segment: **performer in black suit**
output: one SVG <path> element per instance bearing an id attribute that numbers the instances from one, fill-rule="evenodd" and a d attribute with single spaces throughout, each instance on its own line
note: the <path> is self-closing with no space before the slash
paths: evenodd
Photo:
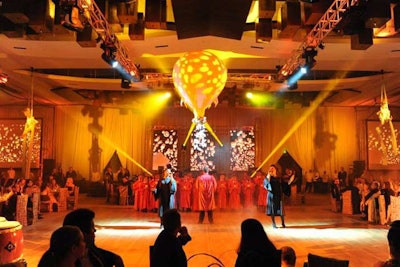
<path id="1" fill-rule="evenodd" d="M 277 228 L 275 221 L 275 216 L 281 216 L 282 227 L 285 228 L 284 213 L 284 208 L 282 200 L 283 194 L 290 196 L 290 187 L 287 182 L 283 181 L 282 177 L 278 176 L 277 172 L 277 168 L 275 165 L 271 165 L 269 169 L 268 173 L 264 181 L 264 187 L 268 192 L 267 199 L 267 203 L 266 214 L 271 217 L 273 228 Z"/>

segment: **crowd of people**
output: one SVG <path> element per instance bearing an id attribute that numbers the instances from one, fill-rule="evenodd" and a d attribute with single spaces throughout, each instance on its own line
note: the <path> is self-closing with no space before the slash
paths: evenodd
<path id="1" fill-rule="evenodd" d="M 62 226 L 54 231 L 51 236 L 49 248 L 41 257 L 38 267 L 50 267 L 57 266 L 66 267 L 89 266 L 106 266 L 124 267 L 124 260 L 116 253 L 97 247 L 94 242 L 96 230 L 94 224 L 95 213 L 91 210 L 81 208 L 68 213 L 65 217 Z M 263 266 L 280 267 L 296 267 L 296 254 L 293 248 L 289 246 L 277 248 L 269 238 L 261 222 L 253 218 L 246 218 L 240 225 L 241 233 L 234 267 L 259 267 Z M 160 232 L 151 248 L 150 257 L 150 267 L 187 267 L 187 257 L 183 246 L 192 240 L 187 227 L 182 224 L 179 211 L 175 209 L 169 209 L 162 215 L 162 222 L 164 229 Z M 390 256 L 388 260 L 375 262 L 374 267 L 400 267 L 400 221 L 394 221 L 390 226 L 387 235 Z"/>
<path id="2" fill-rule="evenodd" d="M 243 172 L 240 177 L 235 173 L 228 179 L 225 174 L 219 174 L 217 179 L 207 166 L 195 177 L 189 172 L 181 175 L 168 164 L 163 172 L 156 174 L 152 177 L 141 175 L 132 180 L 128 171 L 124 169 L 115 175 L 108 167 L 105 173 L 104 183 L 106 187 L 110 184 L 129 187 L 134 209 L 138 212 L 158 211 L 162 230 L 155 241 L 151 251 L 151 267 L 164 267 L 168 266 L 187 267 L 187 259 L 183 247 L 190 241 L 195 242 L 190 235 L 188 228 L 182 225 L 180 212 L 199 211 L 199 223 L 203 223 L 206 212 L 210 225 L 214 222 L 213 213 L 214 209 L 225 210 L 236 210 L 257 207 L 271 217 L 272 226 L 276 228 L 275 216 L 280 216 L 283 229 L 285 227 L 284 206 L 291 203 L 291 197 L 297 192 L 296 173 L 287 168 L 282 175 L 276 165 L 270 165 L 266 175 L 258 171 L 254 178 Z M 63 225 L 54 231 L 50 239 L 49 249 L 44 253 L 38 266 L 42 267 L 51 266 L 109 266 L 124 267 L 123 259 L 116 253 L 97 247 L 95 241 L 94 211 L 81 208 L 68 213 L 64 218 Z M 263 225 L 257 219 L 249 218 L 241 222 L 241 231 L 235 267 L 279 266 L 296 266 L 296 252 L 289 246 L 277 248 L 268 237 Z M 366 217 L 371 212 L 370 205 L 379 205 L 374 199 L 381 195 L 390 206 L 390 196 L 399 196 L 400 188 L 390 182 L 386 182 L 381 185 L 378 181 L 362 178 L 353 178 L 341 172 L 328 180 L 331 197 L 340 202 L 344 192 L 350 190 L 356 198 L 354 205 L 358 212 Z M 13 179 L 12 183 L 2 180 L 2 185 L 9 184 L 12 189 L 7 205 L 3 206 L 2 214 L 8 214 L 6 209 L 11 207 L 12 216 L 12 198 L 19 194 L 28 194 L 36 189 L 41 195 L 41 199 L 53 201 L 57 206 L 57 191 L 63 187 L 73 194 L 75 172 L 71 168 L 68 174 L 62 175 L 56 170 L 44 181 L 39 180 Z M 388 233 L 388 242 L 391 259 L 376 263 L 376 267 L 392 267 L 399 266 L 400 254 L 400 247 L 397 241 L 400 236 L 400 221 L 387 221 L 391 226 Z M 313 186 L 308 187 L 306 178 L 305 193 L 313 191 Z M 118 181 L 113 181 L 116 175 Z"/>
<path id="3" fill-rule="evenodd" d="M 249 173 L 245 172 L 232 174 L 229 178 L 226 174 L 217 174 L 209 170 L 200 172 L 187 172 L 183 173 L 178 171 L 174 172 L 167 168 L 161 173 L 156 173 L 152 176 L 148 176 L 141 174 L 134 178 L 130 177 L 126 179 L 129 182 L 124 183 L 122 178 L 118 178 L 110 179 L 110 177 L 119 177 L 119 174 L 114 174 L 107 168 L 104 174 L 104 184 L 108 185 L 113 184 L 113 187 L 107 186 L 107 201 L 111 202 L 112 189 L 118 194 L 118 187 L 127 187 L 132 190 L 130 192 L 131 203 L 136 211 L 147 212 L 155 212 L 159 211 L 162 216 L 162 211 L 167 205 L 171 208 L 175 208 L 182 212 L 195 211 L 201 211 L 204 206 L 204 201 L 199 201 L 199 193 L 209 190 L 213 191 L 212 204 L 213 209 L 217 209 L 223 211 L 238 211 L 244 209 L 251 209 L 256 207 L 261 211 L 265 211 L 267 204 L 267 189 L 264 184 L 266 176 L 261 172 L 257 172 L 254 177 L 250 177 Z M 285 201 L 289 203 L 296 197 L 297 188 L 297 184 L 292 181 L 291 185 L 286 189 L 290 191 Z M 287 184 L 291 176 L 284 176 L 278 176 Z M 206 185 L 202 182 L 211 179 L 212 181 Z M 161 194 L 166 194 L 171 198 L 164 197 L 160 198 Z M 211 217 L 210 209 L 204 209 Z M 206 172 L 209 176 L 205 175 Z M 203 190 L 204 187 L 208 188 Z"/>
<path id="4" fill-rule="evenodd" d="M 60 168 L 54 168 L 50 174 L 46 176 L 34 178 L 34 177 L 28 179 L 22 178 L 16 178 L 16 171 L 12 168 L 8 169 L 7 172 L 3 172 L 1 176 L 0 183 L 1 192 L 3 200 L 3 204 L 1 206 L 0 214 L 8 220 L 12 221 L 16 221 L 17 203 L 17 197 L 20 195 L 28 195 L 27 212 L 28 222 L 32 223 L 33 211 L 33 194 L 39 194 L 40 202 L 49 202 L 49 212 L 57 211 L 59 206 L 59 200 L 61 188 L 67 188 L 67 196 L 73 196 L 75 191 L 75 181 L 77 177 L 77 172 L 71 167 L 64 174 Z"/>

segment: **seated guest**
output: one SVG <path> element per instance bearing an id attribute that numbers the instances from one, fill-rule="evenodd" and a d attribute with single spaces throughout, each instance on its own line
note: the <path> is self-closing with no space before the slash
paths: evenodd
<path id="1" fill-rule="evenodd" d="M 151 254 L 151 267 L 187 267 L 187 258 L 182 246 L 189 242 L 191 238 L 186 227 L 181 225 L 181 220 L 179 212 L 175 209 L 170 209 L 165 212 L 162 217 L 162 224 L 164 229 L 158 236 L 154 244 L 153 251 Z"/>
<path id="2" fill-rule="evenodd" d="M 87 251 L 81 259 L 81 266 L 106 267 L 125 267 L 122 258 L 118 255 L 110 251 L 100 248 L 95 245 L 95 234 L 96 230 L 95 228 L 94 221 L 95 213 L 89 209 L 84 209 L 82 208 L 72 211 L 65 216 L 63 223 L 64 226 L 69 225 L 77 226 L 82 231 L 86 243 Z"/>
<path id="3" fill-rule="evenodd" d="M 72 177 L 68 177 L 66 181 L 65 187 L 68 189 L 68 192 L 70 196 L 73 196 L 75 191 L 75 185 Z"/>
<path id="4" fill-rule="evenodd" d="M 293 248 L 288 246 L 285 246 L 281 248 L 282 253 L 281 257 L 282 261 L 281 263 L 281 267 L 295 267 L 296 263 L 296 256 L 295 252 Z"/>
<path id="5" fill-rule="evenodd" d="M 340 183 L 339 179 L 335 179 L 333 182 L 333 184 L 331 186 L 331 195 L 332 207 L 332 211 L 337 212 L 341 212 L 342 202 L 342 192 L 340 187 Z"/>
<path id="6" fill-rule="evenodd" d="M 51 191 L 56 198 L 58 198 L 58 197 L 60 190 L 60 186 L 55 179 L 51 179 L 53 180 L 50 180 L 49 187 Z"/>
<path id="7" fill-rule="evenodd" d="M 281 258 L 280 251 L 276 249 L 275 245 L 270 241 L 262 225 L 258 220 L 254 219 L 247 219 L 242 222 L 241 227 L 241 238 L 239 247 L 237 251 L 238 255 L 236 260 L 235 267 L 256 267 L 269 266 L 273 267 L 277 266 L 281 266 Z"/>
<path id="8" fill-rule="evenodd" d="M 48 184 L 42 183 L 40 190 L 40 201 L 50 201 L 50 212 L 56 211 L 58 208 L 58 203 Z"/>
<path id="9" fill-rule="evenodd" d="M 50 248 L 44 253 L 39 262 L 38 267 L 50 267 L 54 266 L 63 267 L 69 267 L 80 266 L 79 259 L 85 254 L 86 246 L 83 235 L 79 228 L 75 226 L 65 226 L 60 228 L 59 228 L 52 233 L 50 240 Z"/>
<path id="10" fill-rule="evenodd" d="M 382 261 L 377 262 L 374 266 L 375 267 L 396 267 L 400 266 L 400 221 L 398 220 L 392 223 L 388 232 L 387 237 L 389 249 L 390 256 L 388 260 Z"/>
<path id="11" fill-rule="evenodd" d="M 362 199 L 361 204 L 361 209 L 364 215 L 364 219 L 371 221 L 375 221 L 375 214 L 371 214 L 379 208 L 378 197 L 381 194 L 379 186 L 380 186 L 378 181 L 373 181 L 367 190 L 366 193 Z"/>
<path id="12" fill-rule="evenodd" d="M 21 195 L 19 186 L 16 182 L 11 188 L 11 190 L 2 197 L 6 200 L 2 206 L 1 214 L 9 221 L 15 221 L 16 219 L 17 195 Z"/>

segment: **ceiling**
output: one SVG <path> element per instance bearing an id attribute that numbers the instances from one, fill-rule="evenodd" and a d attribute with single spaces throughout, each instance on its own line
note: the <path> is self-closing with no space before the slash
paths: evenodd
<path id="1" fill-rule="evenodd" d="M 281 15 L 285 1 L 276 1 L 276 10 L 271 17 L 272 34 L 257 42 L 260 32 L 251 20 L 252 11 L 257 8 L 258 1 L 250 1 L 251 7 L 247 13 L 246 8 L 239 9 L 241 1 L 230 1 L 239 3 L 228 12 L 246 10 L 246 20 L 238 38 L 236 33 L 224 32 L 214 25 L 225 25 L 232 28 L 231 21 L 237 21 L 236 17 L 226 17 L 216 14 L 214 18 L 209 14 L 207 18 L 207 31 L 202 27 L 196 27 L 196 20 L 188 22 L 189 15 L 177 7 L 180 0 L 166 1 L 166 16 L 155 21 L 148 19 L 151 9 L 143 2 L 130 1 L 137 5 L 132 16 L 138 26 L 138 15 L 144 14 L 144 29 L 133 35 L 129 33 L 129 23 L 122 24 L 122 15 L 119 22 L 114 23 L 110 0 L 101 3 L 108 5 L 107 14 L 108 22 L 131 61 L 138 66 L 141 74 L 141 80 L 130 84 L 130 89 L 122 88 L 120 74 L 109 66 L 102 58 L 101 38 L 103 33 L 96 35 L 93 29 L 86 36 L 70 31 L 53 21 L 52 27 L 38 30 L 29 14 L 23 10 L 6 10 L 10 1 L 0 1 L 3 5 L 0 33 L 0 72 L 8 77 L 8 82 L 0 86 L 0 105 L 27 104 L 33 93 L 34 104 L 55 105 L 90 104 L 97 100 L 106 105 L 129 105 L 131 100 L 144 93 L 160 90 L 174 90 L 171 75 L 175 62 L 186 52 L 200 50 L 210 50 L 223 60 L 228 70 L 228 81 L 220 97 L 220 103 L 227 103 L 234 106 L 247 105 L 240 97 L 247 89 L 282 97 L 286 105 L 307 105 L 322 91 L 329 91 L 322 105 L 329 106 L 369 106 L 380 105 L 381 85 L 385 85 L 390 105 L 400 106 L 400 33 L 392 31 L 389 37 L 379 38 L 374 36 L 372 45 L 356 50 L 352 48 L 350 35 L 344 33 L 343 28 L 336 28 L 323 39 L 324 49 L 317 48 L 316 64 L 310 73 L 303 76 L 297 83 L 297 88 L 291 90 L 284 81 L 274 79 L 279 67 L 285 65 L 301 48 L 309 30 L 314 26 L 306 23 L 305 12 L 306 8 L 320 7 L 323 0 L 313 3 L 298 2 L 301 8 L 301 25 L 290 25 L 290 16 L 286 21 Z M 393 29 L 393 13 L 392 18 L 384 25 L 388 29 Z M 311 12 L 311 16 L 321 17 L 324 12 L 319 11 Z M 397 1 L 392 1 L 391 10 L 398 6 Z M 147 0 L 148 4 L 161 1 Z M 178 19 L 173 13 L 183 15 Z M 212 0 L 204 2 L 211 5 Z M 10 25 L 10 18 L 15 20 Z M 333 0 L 325 0 L 331 4 Z M 319 21 L 314 19 L 314 24 Z"/>

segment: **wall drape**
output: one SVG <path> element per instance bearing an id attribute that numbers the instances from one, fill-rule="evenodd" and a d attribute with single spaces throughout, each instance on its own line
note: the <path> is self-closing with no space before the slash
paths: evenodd
<path id="1" fill-rule="evenodd" d="M 122 114 L 119 109 L 101 109 L 98 118 L 94 119 L 88 113 L 84 115 L 84 106 L 56 107 L 55 141 L 57 145 L 56 154 L 57 165 L 61 164 L 64 170 L 70 166 L 79 171 L 82 177 L 92 180 L 100 179 L 99 174 L 92 172 L 89 164 L 90 152 L 93 146 L 92 139 L 94 133 L 90 130 L 94 120 L 96 120 L 99 127 L 98 140 L 98 145 L 100 150 L 99 169 L 101 174 L 115 150 L 117 151 L 122 164 L 125 167 L 132 173 L 138 173 L 143 171 L 132 161 L 138 162 L 143 165 L 145 153 L 152 153 L 145 146 L 145 122 L 140 114 L 137 114 L 130 111 Z"/>
<path id="2" fill-rule="evenodd" d="M 277 162 L 285 148 L 305 170 L 310 168 L 331 173 L 342 166 L 347 168 L 353 161 L 358 159 L 358 143 L 356 139 L 356 134 L 355 112 L 353 108 L 319 108 L 314 112 L 283 142 L 283 138 L 303 115 L 307 108 L 265 110 L 229 108 L 222 106 L 207 110 L 206 115 L 210 124 L 222 140 L 228 140 L 229 129 L 233 129 L 243 126 L 254 126 L 256 137 L 257 154 L 256 163 L 258 167 L 268 156 L 269 158 L 263 170 L 270 164 Z M 103 170 L 114 151 L 117 150 L 122 163 L 133 173 L 143 172 L 128 158 L 130 157 L 148 169 L 151 168 L 151 146 L 152 126 L 175 127 L 182 132 L 186 132 L 190 125 L 190 114 L 180 108 L 171 108 L 160 114 L 152 121 L 147 120 L 144 116 L 130 111 L 123 114 L 118 109 L 104 108 L 98 120 L 101 130 L 99 136 L 99 146 L 101 150 L 100 169 Z M 82 111 L 83 107 L 56 107 L 56 155 L 57 163 L 62 163 L 63 168 L 71 166 L 80 171 L 83 177 L 89 177 L 89 153 L 92 141 L 91 132 L 87 129 L 94 119 L 87 115 L 83 115 Z M 220 162 L 230 162 L 225 157 L 229 156 L 229 143 L 225 143 L 221 150 L 226 152 L 221 154 Z M 229 172 L 229 166 L 218 165 L 219 171 Z M 187 157 L 189 153 L 177 152 Z"/>

